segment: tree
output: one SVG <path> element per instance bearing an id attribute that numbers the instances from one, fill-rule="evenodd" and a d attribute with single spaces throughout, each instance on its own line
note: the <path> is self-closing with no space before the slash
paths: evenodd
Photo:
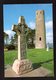
<path id="1" fill-rule="evenodd" d="M 26 42 L 27 46 L 31 44 L 32 46 L 34 43 L 35 33 L 35 29 L 32 30 L 31 28 L 27 28 L 25 32 L 26 36 Z M 14 38 L 15 39 L 11 38 L 12 41 L 10 42 L 15 44 L 16 47 L 18 42 L 18 38 L 17 34 L 14 34 Z"/>
<path id="2" fill-rule="evenodd" d="M 34 43 L 35 33 L 35 29 L 33 30 L 31 29 L 30 28 L 26 37 L 27 40 L 27 44 L 28 48 L 33 48 L 34 47 Z"/>
<path id="3" fill-rule="evenodd" d="M 31 43 L 34 44 L 34 40 L 35 34 L 35 28 L 33 31 L 31 28 L 27 35 L 27 40 L 28 42 L 30 38 L 31 39 Z"/>
<path id="4" fill-rule="evenodd" d="M 11 40 L 10 44 L 14 45 L 12 44 L 14 44 L 14 40 L 13 36 L 11 36 Z"/>
<path id="5" fill-rule="evenodd" d="M 4 37 L 4 44 L 8 45 L 6 44 L 8 44 L 9 35 L 4 32 L 3 31 Z"/>

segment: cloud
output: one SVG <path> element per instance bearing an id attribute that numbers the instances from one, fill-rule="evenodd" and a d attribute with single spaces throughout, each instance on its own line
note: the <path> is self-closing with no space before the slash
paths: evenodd
<path id="1" fill-rule="evenodd" d="M 46 41 L 47 43 L 50 42 L 48 43 L 53 43 L 53 21 L 51 20 L 47 22 L 45 22 L 46 32 Z M 33 21 L 29 23 L 29 27 L 32 29 L 35 29 L 35 21 L 34 23 Z"/>
<path id="2" fill-rule="evenodd" d="M 9 40 L 11 37 L 12 36 L 16 33 L 10 30 L 5 30 L 5 34 L 6 32 L 9 36 Z"/>
<path id="3" fill-rule="evenodd" d="M 53 21 L 51 20 L 47 22 L 45 22 L 46 31 L 48 29 L 53 29 Z M 31 21 L 30 23 L 29 21 L 29 27 L 33 29 L 35 29 L 35 22 Z"/>
<path id="4" fill-rule="evenodd" d="M 53 21 L 47 21 L 49 22 L 45 22 L 46 32 L 46 42 L 49 43 L 47 42 L 52 43 L 53 43 Z M 16 33 L 10 30 L 5 30 L 5 31 L 9 36 L 10 39 L 11 37 L 12 36 Z M 30 22 L 28 26 L 32 29 L 35 29 L 35 22 L 31 21 L 33 22 Z"/>
<path id="5" fill-rule="evenodd" d="M 53 43 L 53 32 L 49 32 L 47 33 L 46 34 L 46 43 Z"/>
<path id="6" fill-rule="evenodd" d="M 49 21 L 45 23 L 46 31 L 46 42 L 49 43 L 47 42 L 52 43 L 53 43 L 53 21 Z"/>
<path id="7" fill-rule="evenodd" d="M 51 32 L 49 32 L 45 35 L 48 37 L 52 37 L 53 36 L 53 32 L 49 31 Z"/>
<path id="8" fill-rule="evenodd" d="M 46 30 L 51 29 L 53 29 L 53 21 L 51 20 L 47 22 L 45 22 L 45 24 Z"/>
<path id="9" fill-rule="evenodd" d="M 35 21 L 34 23 L 33 21 L 29 23 L 29 27 L 32 29 L 36 28 L 35 27 Z"/>

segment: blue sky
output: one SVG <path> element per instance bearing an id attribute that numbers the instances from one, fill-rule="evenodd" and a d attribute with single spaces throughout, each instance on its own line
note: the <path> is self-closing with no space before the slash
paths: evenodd
<path id="1" fill-rule="evenodd" d="M 35 28 L 35 22 L 36 14 L 36 10 L 44 10 L 45 14 L 45 20 L 46 34 L 46 38 L 47 42 L 50 40 L 51 40 L 52 43 L 53 41 L 53 30 L 52 32 L 53 24 L 53 15 L 52 4 L 6 4 L 8 5 L 3 5 L 3 11 L 4 25 L 4 30 L 8 35 L 9 33 L 10 38 L 12 34 L 13 35 L 14 34 L 11 30 L 12 25 L 14 24 L 18 24 L 18 20 L 20 16 L 24 16 L 26 23 L 28 26 L 29 27 L 33 29 Z M 50 36 L 50 39 L 49 38 Z"/>

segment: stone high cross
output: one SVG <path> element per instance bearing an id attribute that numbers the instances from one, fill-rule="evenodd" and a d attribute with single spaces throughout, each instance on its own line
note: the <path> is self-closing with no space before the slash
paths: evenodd
<path id="1" fill-rule="evenodd" d="M 16 32 L 16 33 L 18 36 L 18 60 L 26 59 L 26 38 L 27 28 L 28 30 L 26 23 L 25 25 L 25 20 L 23 16 L 22 16 L 18 18 L 20 19 L 19 20 L 18 25 L 13 25 L 12 27 L 12 31 Z"/>
<path id="2" fill-rule="evenodd" d="M 32 64 L 32 62 L 30 60 L 26 59 L 26 35 L 28 34 L 28 30 L 29 30 L 26 24 L 25 25 L 25 20 L 23 16 L 22 15 L 19 19 L 18 25 L 14 25 L 12 26 L 12 30 L 16 32 L 18 36 L 18 59 L 15 60 L 12 67 L 13 71 L 17 72 L 15 73 L 17 74 L 21 74 L 31 71 L 33 69 Z"/>

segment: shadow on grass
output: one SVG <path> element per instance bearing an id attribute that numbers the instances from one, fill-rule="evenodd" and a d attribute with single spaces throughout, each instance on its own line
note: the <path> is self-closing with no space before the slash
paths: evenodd
<path id="1" fill-rule="evenodd" d="M 38 63 L 33 63 L 32 66 L 33 64 L 33 69 L 36 69 L 40 67 L 41 65 L 42 64 L 47 63 L 53 60 L 54 59 L 51 59 L 46 61 Z"/>

